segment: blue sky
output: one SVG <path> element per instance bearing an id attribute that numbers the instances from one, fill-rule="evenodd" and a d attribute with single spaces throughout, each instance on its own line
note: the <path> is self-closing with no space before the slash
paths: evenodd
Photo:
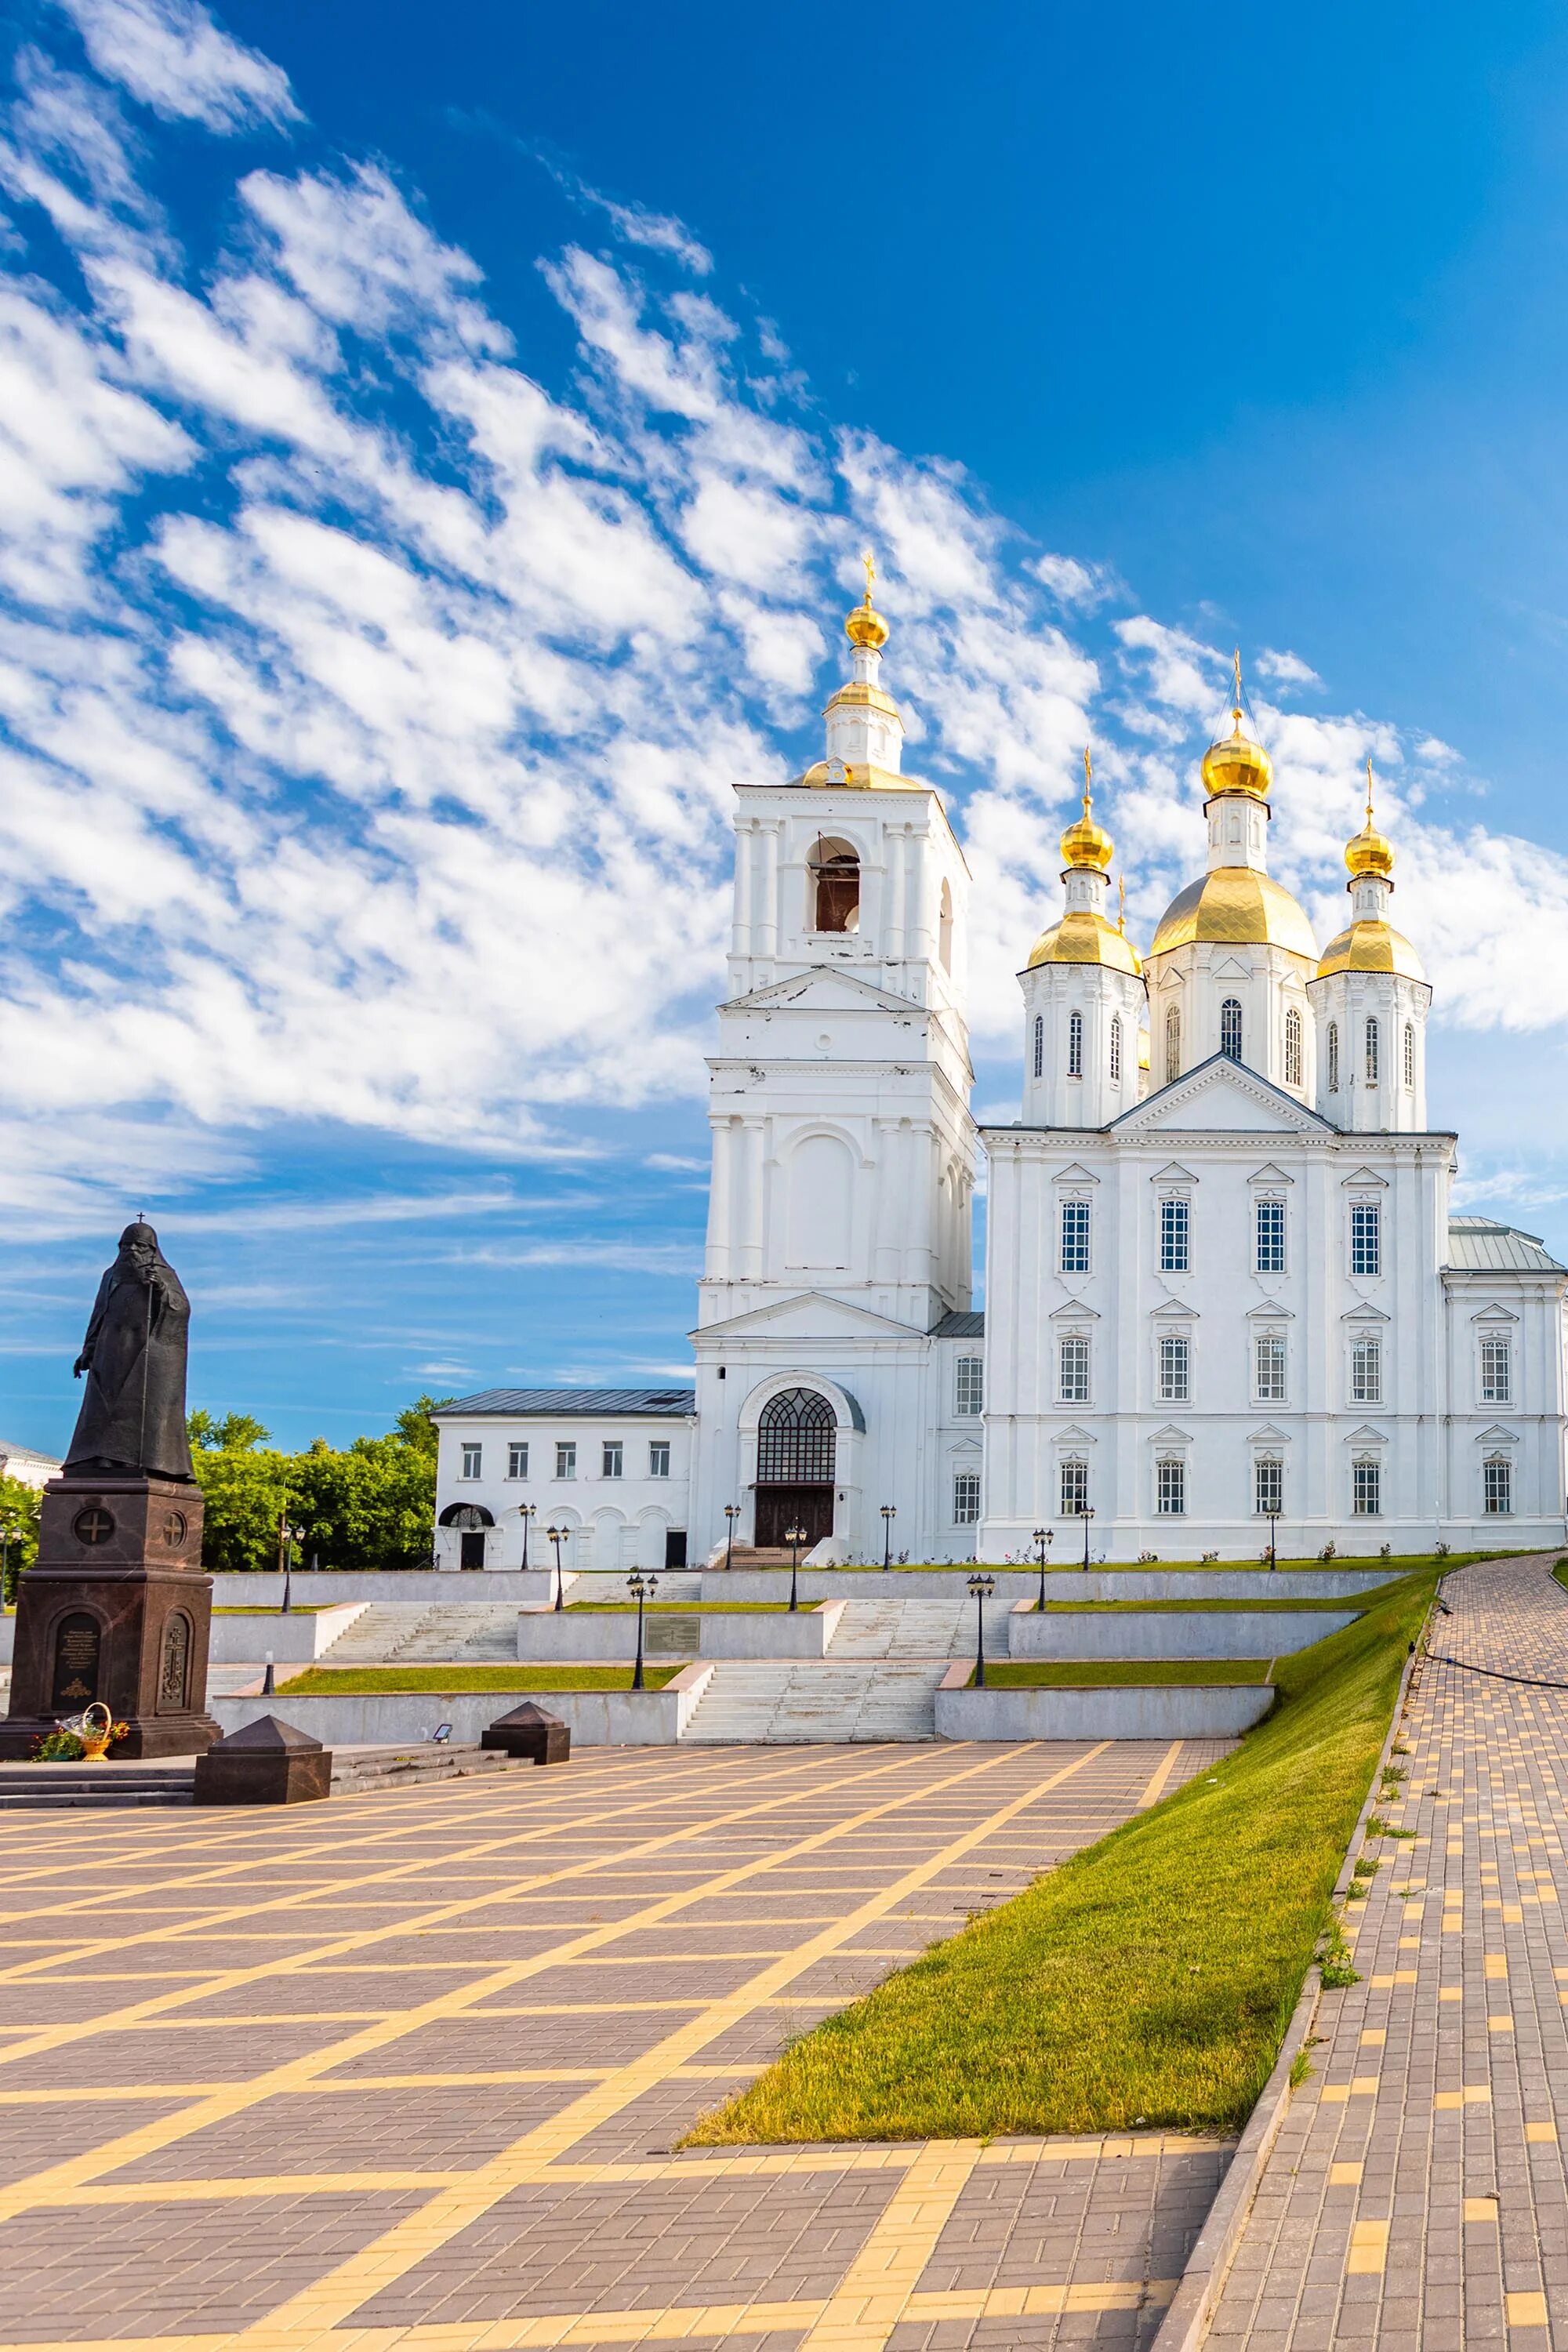
<path id="1" fill-rule="evenodd" d="M 773 12 L 247 0 L 216 20 L 185 0 L 78 0 L 12 9 L 0 164 L 0 1435 L 50 1446 L 69 1433 L 72 1358 L 94 1277 L 126 1213 L 152 1213 L 196 1299 L 195 1401 L 256 1412 L 289 1442 L 383 1427 L 410 1393 L 522 1380 L 667 1378 L 683 1365 L 704 1210 L 701 1061 L 721 980 L 731 780 L 791 772 L 813 754 L 860 546 L 877 547 L 910 763 L 949 795 L 977 872 L 973 1020 L 981 1111 L 1006 1117 L 1016 1094 L 1016 968 L 1058 898 L 1056 841 L 1089 733 L 1139 939 L 1203 852 L 1195 772 L 1238 640 L 1279 774 L 1273 862 L 1330 935 L 1367 754 L 1400 856 L 1396 912 L 1436 985 L 1431 1116 L 1462 1129 L 1464 1199 L 1568 1246 L 1563 1131 L 1568 829 L 1558 785 L 1568 593 L 1562 418 L 1568 266 L 1568 28 L 1549 7 L 1161 11 L 1150 5 Z"/>

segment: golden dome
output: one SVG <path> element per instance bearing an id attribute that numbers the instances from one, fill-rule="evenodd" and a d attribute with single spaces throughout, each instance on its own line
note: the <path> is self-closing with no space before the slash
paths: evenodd
<path id="1" fill-rule="evenodd" d="M 1249 867 L 1229 866 L 1212 870 L 1177 894 L 1161 919 L 1149 953 L 1154 956 L 1195 941 L 1240 944 L 1269 944 L 1315 961 L 1317 948 L 1307 916 L 1293 897 L 1268 875 Z"/>
<path id="2" fill-rule="evenodd" d="M 1415 948 L 1404 936 L 1382 919 L 1363 919 L 1355 921 L 1328 944 L 1318 965 L 1316 976 L 1321 979 L 1346 971 L 1388 973 L 1425 982 L 1425 970 Z"/>
<path id="3" fill-rule="evenodd" d="M 1362 830 L 1345 847 L 1345 863 L 1352 878 L 1370 876 L 1389 879 L 1394 861 L 1394 853 L 1391 843 L 1374 828 L 1373 817 L 1373 771 L 1370 757 L 1366 763 L 1367 785 L 1366 821 Z"/>
<path id="4" fill-rule="evenodd" d="M 1083 754 L 1085 780 L 1081 816 L 1062 834 L 1059 845 L 1064 866 L 1068 870 L 1088 870 L 1107 874 L 1113 857 L 1113 841 L 1093 819 L 1091 813 L 1091 758 L 1088 746 Z"/>
<path id="5" fill-rule="evenodd" d="M 1242 705 L 1240 656 L 1238 648 L 1235 656 L 1235 698 L 1232 709 L 1234 726 L 1231 735 L 1211 744 L 1201 764 L 1206 798 L 1229 793 L 1241 793 L 1266 802 L 1273 781 L 1272 762 L 1266 751 L 1241 732 Z"/>
<path id="6" fill-rule="evenodd" d="M 845 623 L 846 633 L 856 647 L 879 651 L 887 643 L 889 634 L 889 625 L 884 617 L 875 611 L 872 603 L 872 586 L 875 576 L 875 564 L 868 552 L 863 559 L 867 574 L 867 585 L 862 604 L 852 609 Z"/>
<path id="7" fill-rule="evenodd" d="M 1050 963 L 1100 965 L 1136 976 L 1142 971 L 1138 954 L 1115 924 L 1100 914 L 1088 909 L 1072 909 L 1039 938 L 1028 959 L 1028 969 Z"/>

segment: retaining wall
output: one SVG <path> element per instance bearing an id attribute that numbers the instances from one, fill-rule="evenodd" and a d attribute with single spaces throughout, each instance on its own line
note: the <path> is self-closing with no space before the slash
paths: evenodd
<path id="1" fill-rule="evenodd" d="M 1354 1622 L 1354 1612 L 1256 1611 L 1244 1609 L 1190 1612 L 1121 1611 L 1111 1613 L 1038 1613 L 1027 1603 L 1017 1605 L 1007 1619 L 1009 1655 L 1016 1658 L 1106 1659 L 1268 1659 L 1304 1649 Z"/>
<path id="2" fill-rule="evenodd" d="M 660 1691 L 598 1693 L 566 1691 L 489 1692 L 446 1696 L 426 1692 L 305 1696 L 280 1691 L 274 1697 L 208 1698 L 208 1710 L 227 1734 L 272 1713 L 331 1747 L 363 1744 L 397 1745 L 417 1741 L 441 1722 L 452 1723 L 454 1744 L 476 1742 L 487 1727 L 528 1697 L 567 1724 L 574 1745 L 669 1745 L 678 1739 L 713 1672 L 710 1664 L 690 1666 Z"/>
<path id="3" fill-rule="evenodd" d="M 1237 1737 L 1262 1718 L 1273 1702 L 1273 1688 L 1262 1685 L 1159 1686 L 1124 1685 L 1093 1689 L 939 1689 L 935 1696 L 935 1729 L 938 1738 L 1001 1742 L 1005 1741 L 1119 1738 L 1163 1740 Z"/>
<path id="4" fill-rule="evenodd" d="M 276 1664 L 309 1662 L 320 1657 L 368 1608 L 369 1602 L 340 1603 L 306 1614 L 300 1613 L 235 1616 L 213 1614 L 209 1654 L 211 1663 L 223 1664 L 260 1663 L 270 1651 Z"/>
<path id="5" fill-rule="evenodd" d="M 842 1599 L 802 1609 L 798 1613 L 652 1612 L 645 1618 L 645 1657 L 661 1663 L 673 1656 L 711 1659 L 820 1659 L 825 1655 L 847 1603 Z M 518 1620 L 518 1656 L 529 1661 L 630 1661 L 636 1656 L 636 1612 L 612 1615 L 550 1612 L 521 1613 Z"/>
<path id="6" fill-rule="evenodd" d="M 1046 1594 L 1050 1601 L 1215 1599 L 1229 1601 L 1352 1598 L 1388 1580 L 1384 1570 L 1163 1570 L 1156 1569 L 1047 1571 Z M 802 1602 L 830 1599 L 969 1599 L 965 1573 L 958 1570 L 801 1570 L 797 1584 Z M 703 1601 L 788 1601 L 788 1569 L 705 1570 L 700 1591 Z M 1037 1570 L 994 1570 L 996 1600 L 1035 1599 L 1038 1590 Z M 587 1578 L 580 1597 L 586 1597 L 596 1580 Z"/>
<path id="7" fill-rule="evenodd" d="M 487 1607 L 547 1605 L 554 1597 L 554 1570 L 531 1570 L 369 1572 L 295 1570 L 290 1596 L 297 1606 L 351 1601 L 431 1607 L 457 1604 Z M 214 1605 L 277 1607 L 284 1580 L 277 1572 L 227 1572 L 214 1574 Z M 569 1570 L 564 1580 L 568 1591 L 575 1579 Z"/>

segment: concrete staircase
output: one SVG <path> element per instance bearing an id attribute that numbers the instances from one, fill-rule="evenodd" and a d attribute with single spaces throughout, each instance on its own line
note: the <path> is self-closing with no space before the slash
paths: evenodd
<path id="1" fill-rule="evenodd" d="M 457 1605 L 372 1604 L 322 1654 L 321 1663 L 333 1666 L 369 1664 L 515 1662 L 517 1654 L 517 1608 Z"/>
<path id="2" fill-rule="evenodd" d="M 973 1654 L 975 1643 L 975 1604 L 967 1595 L 951 1600 L 901 1599 L 891 1593 L 888 1600 L 851 1600 L 845 1604 L 837 1630 L 827 1646 L 829 1659 L 948 1659 Z M 1006 1601 L 984 1604 L 985 1650 L 989 1658 L 1007 1655 L 1007 1620 L 1012 1604 Z"/>
<path id="3" fill-rule="evenodd" d="M 6 1768 L 0 1775 L 0 1810 L 61 1810 L 85 1808 L 192 1806 L 195 1765 L 182 1761 L 174 1765 L 153 1765 L 142 1769 L 128 1762 L 97 1769 L 89 1765 L 51 1764 Z"/>
<path id="4" fill-rule="evenodd" d="M 948 1666 L 946 1657 L 925 1660 L 789 1662 L 724 1661 L 718 1663 L 682 1737 L 689 1741 L 790 1743 L 923 1740 L 934 1738 L 934 1694 Z"/>

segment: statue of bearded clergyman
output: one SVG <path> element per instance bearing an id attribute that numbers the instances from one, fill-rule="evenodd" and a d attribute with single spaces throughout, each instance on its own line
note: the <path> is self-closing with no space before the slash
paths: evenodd
<path id="1" fill-rule="evenodd" d="M 118 1256 L 102 1276 L 75 1373 L 87 1375 L 86 1391 L 64 1468 L 78 1475 L 139 1473 L 191 1481 L 194 1475 L 185 1422 L 186 1363 L 190 1307 L 179 1279 L 161 1253 L 154 1229 L 139 1221 L 127 1226 L 121 1237 Z"/>

